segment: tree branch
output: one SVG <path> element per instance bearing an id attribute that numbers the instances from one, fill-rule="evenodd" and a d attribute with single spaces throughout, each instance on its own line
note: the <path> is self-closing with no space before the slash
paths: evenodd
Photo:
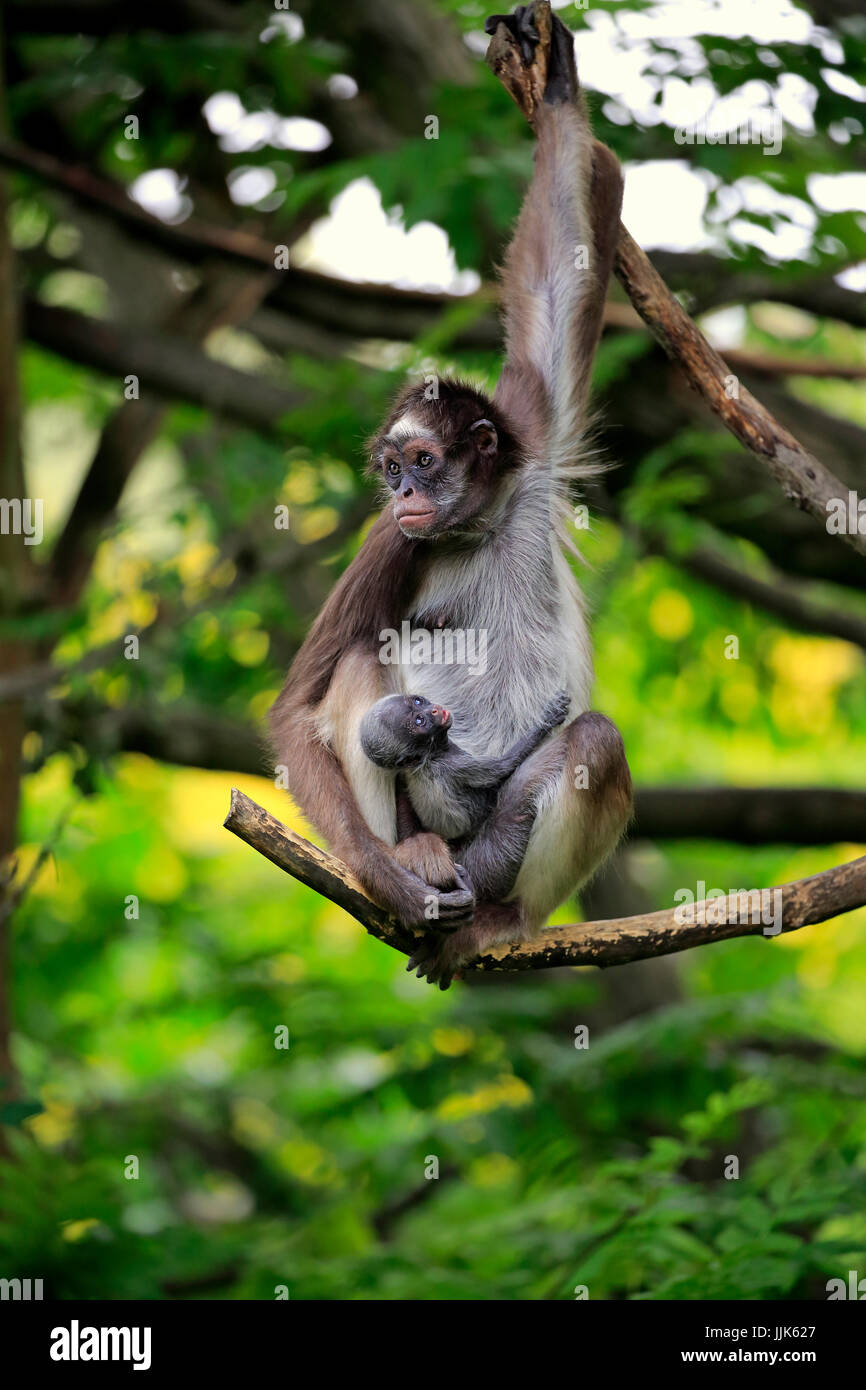
<path id="1" fill-rule="evenodd" d="M 647 257 L 624 228 L 621 228 L 614 271 L 640 314 L 671 359 L 677 362 L 690 384 L 741 443 L 764 462 L 788 499 L 807 512 L 826 530 L 831 504 L 847 497 L 849 489 L 799 443 L 795 437 L 771 415 L 741 382 L 733 395 L 727 391 L 734 374 L 681 307 Z M 855 532 L 843 534 L 843 539 L 866 556 L 866 537 Z"/>
<path id="2" fill-rule="evenodd" d="M 514 972 L 562 966 L 589 965 L 605 967 L 683 951 L 696 946 L 737 937 L 762 934 L 771 926 L 774 935 L 779 911 L 781 932 L 790 932 L 866 905 L 866 860 L 865 856 L 827 871 L 771 889 L 765 893 L 735 894 L 694 904 L 685 922 L 682 907 L 629 917 L 545 929 L 535 941 L 516 946 L 498 948 L 464 967 L 464 972 Z M 410 954 L 419 934 L 402 926 L 371 901 L 344 863 L 296 834 L 235 788 L 224 826 L 277 866 L 353 915 L 371 935 L 403 954 Z"/>
<path id="3" fill-rule="evenodd" d="M 634 306 L 671 359 L 679 365 L 692 388 L 697 391 L 739 441 L 764 462 L 789 499 L 809 513 L 826 529 L 830 503 L 846 497 L 849 489 L 803 447 L 742 385 L 734 396 L 726 390 L 733 374 L 676 300 L 644 252 L 621 225 L 614 270 Z M 531 124 L 544 88 L 544 75 L 538 65 L 545 60 L 545 44 L 539 43 L 533 62 L 526 64 L 513 37 L 503 24 L 499 24 L 488 48 L 487 62 L 509 91 Z M 533 20 L 540 32 L 551 22 L 547 0 L 536 0 Z M 866 556 L 866 536 L 855 533 L 842 536 L 850 545 Z"/>
<path id="4" fill-rule="evenodd" d="M 786 303 L 818 317 L 834 318 L 858 327 L 866 325 L 866 299 L 862 294 L 844 287 L 824 270 L 817 274 L 802 264 L 770 271 L 764 268 L 751 268 L 730 257 L 707 252 L 684 252 L 659 249 L 653 252 L 652 260 L 663 279 L 689 294 L 695 311 L 700 312 L 729 303 L 769 301 Z"/>
<path id="5" fill-rule="evenodd" d="M 130 331 L 115 322 L 95 318 L 70 309 L 46 305 L 31 299 L 26 303 L 25 326 L 28 337 L 44 348 L 103 372 L 118 380 L 131 373 L 139 378 L 141 386 L 170 399 L 189 401 L 267 433 L 275 429 L 281 416 L 303 404 L 303 396 L 264 376 L 239 370 L 201 352 L 188 340 L 163 332 L 155 332 L 136 327 Z"/>
<path id="6" fill-rule="evenodd" d="M 709 839 L 744 845 L 791 844 L 814 846 L 843 843 L 866 844 L 866 792 L 850 788 L 818 787 L 746 787 L 712 786 L 643 786 L 636 793 L 636 819 L 630 837 L 666 840 Z"/>
<path id="7" fill-rule="evenodd" d="M 193 217 L 174 225 L 162 222 L 131 199 L 122 185 L 93 172 L 82 165 L 69 166 L 49 153 L 3 138 L 0 142 L 0 165 L 38 177 L 41 181 L 66 193 L 82 205 L 110 215 L 131 233 L 195 262 L 214 254 L 259 270 L 274 269 L 274 245 L 253 234 Z"/>
<path id="8" fill-rule="evenodd" d="M 776 616 L 796 630 L 837 637 L 866 650 L 866 617 L 842 607 L 817 601 L 775 570 L 766 578 L 730 561 L 719 551 L 709 546 L 698 546 L 683 552 L 658 529 L 637 534 L 651 553 L 662 555 L 672 564 L 701 581 Z"/>

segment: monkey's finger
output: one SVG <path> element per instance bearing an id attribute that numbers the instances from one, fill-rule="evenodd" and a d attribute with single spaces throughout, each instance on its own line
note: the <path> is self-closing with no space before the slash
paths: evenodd
<path id="1" fill-rule="evenodd" d="M 441 934 L 451 935 L 462 928 L 471 926 L 474 919 L 474 912 L 462 911 L 453 914 L 443 920 L 440 916 L 440 920 L 436 924 Z"/>
<path id="2" fill-rule="evenodd" d="M 464 865 L 455 863 L 453 866 L 456 879 L 460 889 L 468 893 L 474 897 L 474 889 L 468 873 Z"/>
<path id="3" fill-rule="evenodd" d="M 504 24 L 518 44 L 523 58 L 527 64 L 533 61 L 535 45 L 539 42 L 540 36 L 534 24 L 532 14 L 532 4 L 517 6 L 513 14 L 490 16 L 485 22 L 485 32 L 493 36 L 499 24 Z"/>

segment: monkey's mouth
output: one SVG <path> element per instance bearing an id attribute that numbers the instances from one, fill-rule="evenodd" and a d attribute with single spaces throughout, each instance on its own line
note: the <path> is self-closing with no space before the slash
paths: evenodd
<path id="1" fill-rule="evenodd" d="M 435 508 L 416 509 L 406 504 L 402 504 L 398 502 L 395 506 L 395 517 L 401 530 L 408 532 L 424 530 L 434 523 L 437 515 Z"/>
<path id="2" fill-rule="evenodd" d="M 452 717 L 449 711 L 443 707 L 434 707 L 431 711 L 431 717 L 435 725 L 444 729 L 450 728 L 452 723 Z"/>

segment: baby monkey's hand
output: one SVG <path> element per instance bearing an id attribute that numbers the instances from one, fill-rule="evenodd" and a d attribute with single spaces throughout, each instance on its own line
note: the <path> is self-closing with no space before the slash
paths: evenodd
<path id="1" fill-rule="evenodd" d="M 571 703 L 571 696 L 568 691 L 562 690 L 547 704 L 542 712 L 540 723 L 550 731 L 565 722 Z"/>

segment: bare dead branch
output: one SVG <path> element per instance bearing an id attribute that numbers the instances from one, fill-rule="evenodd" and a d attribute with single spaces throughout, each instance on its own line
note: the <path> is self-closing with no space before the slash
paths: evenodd
<path id="1" fill-rule="evenodd" d="M 866 855 L 855 860 L 819 874 L 766 890 L 769 899 L 758 892 L 734 894 L 693 904 L 686 921 L 682 907 L 629 917 L 545 929 L 535 941 L 517 946 L 497 948 L 465 967 L 464 971 L 509 972 L 580 965 L 605 967 L 677 952 L 731 938 L 794 931 L 866 905 Z M 344 863 L 296 834 L 235 788 L 224 826 L 277 866 L 353 915 L 370 934 L 403 954 L 410 954 L 418 934 L 405 928 L 372 902 Z"/>

